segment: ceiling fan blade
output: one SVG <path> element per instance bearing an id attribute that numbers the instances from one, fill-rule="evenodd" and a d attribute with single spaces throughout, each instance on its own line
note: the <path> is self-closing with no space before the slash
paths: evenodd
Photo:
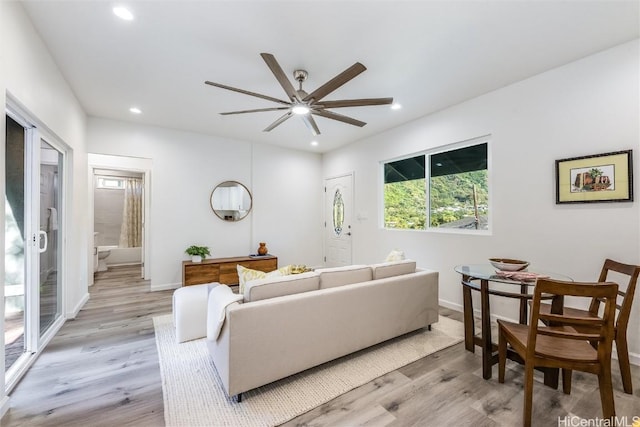
<path id="1" fill-rule="evenodd" d="M 358 75 L 366 70 L 366 66 L 358 62 L 353 65 L 306 96 L 303 100 L 305 102 L 313 99 L 316 102 L 320 100 L 325 96 L 334 91 Z"/>
<path id="2" fill-rule="evenodd" d="M 311 113 L 312 114 L 339 121 L 360 127 L 363 127 L 367 123 L 352 118 L 350 117 L 328 111 L 324 110 L 312 110 Z"/>
<path id="3" fill-rule="evenodd" d="M 343 100 L 327 101 L 323 101 L 319 104 L 313 105 L 323 108 L 333 108 L 350 107 L 367 106 L 384 105 L 393 103 L 393 98 L 370 98 L 368 99 L 359 99 Z"/>
<path id="4" fill-rule="evenodd" d="M 221 115 L 227 115 L 242 114 L 246 113 L 263 112 L 274 111 L 283 110 L 287 110 L 291 107 L 274 107 L 270 108 L 265 108 L 259 109 L 245 110 L 239 111 L 225 112 L 219 114 Z"/>
<path id="5" fill-rule="evenodd" d="M 208 81 L 205 81 L 205 84 L 233 91 L 252 96 L 279 103 L 282 104 L 288 105 L 291 103 L 279 99 L 257 93 L 244 90 L 221 84 Z"/>
<path id="6" fill-rule="evenodd" d="M 289 97 L 291 101 L 295 100 L 300 101 L 299 97 L 297 92 L 273 55 L 268 53 L 262 53 L 260 54 L 284 90 Z"/>
<path id="7" fill-rule="evenodd" d="M 267 132 L 268 132 L 278 126 L 291 117 L 292 117 L 293 113 L 289 111 L 280 117 L 266 128 L 262 131 Z"/>
<path id="8" fill-rule="evenodd" d="M 308 115 L 303 115 L 302 118 L 304 122 L 308 129 L 312 132 L 313 136 L 317 136 L 321 134 L 321 133 L 315 121 L 311 115 L 307 114 Z"/>

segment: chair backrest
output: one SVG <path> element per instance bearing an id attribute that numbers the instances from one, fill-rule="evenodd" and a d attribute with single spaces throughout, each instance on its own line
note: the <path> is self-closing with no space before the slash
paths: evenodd
<path id="1" fill-rule="evenodd" d="M 537 335 L 546 335 L 564 339 L 597 342 L 598 359 L 603 360 L 606 355 L 611 353 L 612 342 L 614 337 L 614 323 L 618 285 L 614 283 L 571 282 L 548 279 L 538 279 L 535 286 L 533 302 L 531 313 L 527 350 L 527 358 L 533 358 L 535 351 L 535 346 Z M 550 295 L 580 297 L 590 299 L 597 299 L 604 305 L 603 316 L 573 316 L 561 313 L 540 313 L 540 306 L 542 298 Z M 542 326 L 538 324 L 540 319 L 550 326 Z M 579 327 L 580 332 L 573 328 Z"/>
<path id="2" fill-rule="evenodd" d="M 603 282 L 612 281 L 609 277 L 609 272 L 613 272 L 630 277 L 626 285 L 623 289 L 622 283 L 619 283 L 618 295 L 622 297 L 621 303 L 616 303 L 617 310 L 619 310 L 615 324 L 617 329 L 621 329 L 626 330 L 630 315 L 636 286 L 640 272 L 640 266 L 634 265 L 624 264 L 610 259 L 606 259 L 597 282 Z M 597 314 L 600 308 L 601 301 L 595 297 L 591 302 L 589 309 L 592 314 Z"/>

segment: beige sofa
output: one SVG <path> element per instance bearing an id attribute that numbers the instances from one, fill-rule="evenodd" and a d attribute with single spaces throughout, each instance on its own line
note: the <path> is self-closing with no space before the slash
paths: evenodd
<path id="1" fill-rule="evenodd" d="M 210 298 L 207 329 L 207 343 L 211 357 L 228 395 L 241 397 L 241 393 L 412 331 L 426 327 L 438 321 L 438 271 L 416 269 L 415 261 L 405 260 L 400 262 L 321 269 L 314 272 L 251 281 L 245 285 L 244 301 L 223 304 Z M 223 310 L 222 316 L 216 310 Z"/>

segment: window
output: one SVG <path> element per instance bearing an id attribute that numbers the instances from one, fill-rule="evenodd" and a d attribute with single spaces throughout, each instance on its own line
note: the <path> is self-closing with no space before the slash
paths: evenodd
<path id="1" fill-rule="evenodd" d="M 124 179 L 115 177 L 111 177 L 99 176 L 97 179 L 97 188 L 110 189 L 124 189 Z"/>
<path id="2" fill-rule="evenodd" d="M 461 146 L 444 151 L 432 151 L 409 158 L 384 163 L 384 227 L 400 229 L 456 229 L 487 230 L 489 209 L 488 166 L 488 142 L 483 142 L 478 144 Z"/>
<path id="3" fill-rule="evenodd" d="M 385 227 L 389 228 L 412 229 L 424 229 L 426 222 L 426 196 L 425 173 L 425 155 L 418 156 L 384 164 L 384 217 Z"/>

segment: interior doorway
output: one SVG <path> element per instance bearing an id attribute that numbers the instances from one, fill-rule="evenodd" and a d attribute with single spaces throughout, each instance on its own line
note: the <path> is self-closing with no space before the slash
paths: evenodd
<path id="1" fill-rule="evenodd" d="M 96 169 L 94 171 L 93 183 L 94 197 L 94 273 L 99 274 L 106 271 L 111 267 L 128 266 L 141 266 L 141 277 L 144 276 L 142 256 L 143 252 L 143 220 L 144 198 L 144 174 L 135 171 L 106 169 Z"/>
<path id="2" fill-rule="evenodd" d="M 352 264 L 352 231 L 351 226 L 352 222 L 353 202 L 353 173 L 341 176 L 325 179 L 325 221 L 324 242 L 325 254 L 324 256 L 325 266 L 330 267 L 344 266 Z"/>
<path id="3" fill-rule="evenodd" d="M 90 153 L 88 157 L 89 169 L 89 198 L 91 225 L 91 254 L 89 258 L 89 270 L 98 274 L 111 267 L 140 264 L 141 279 L 149 280 L 151 275 L 149 250 L 150 233 L 148 227 L 150 215 L 150 195 L 151 159 L 95 154 Z M 89 276 L 93 285 L 93 275 Z"/>

